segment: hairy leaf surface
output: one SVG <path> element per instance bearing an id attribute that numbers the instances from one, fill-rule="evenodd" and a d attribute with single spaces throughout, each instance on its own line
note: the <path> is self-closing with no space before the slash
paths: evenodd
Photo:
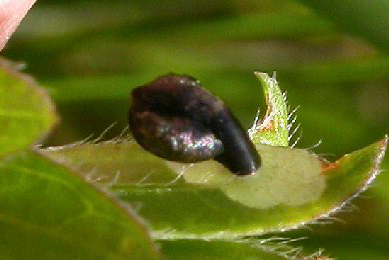
<path id="1" fill-rule="evenodd" d="M 262 166 L 252 176 L 235 176 L 220 164 L 212 160 L 193 164 L 184 164 L 162 160 L 144 151 L 132 139 L 98 143 L 88 143 L 54 148 L 46 150 L 46 154 L 59 162 L 72 167 L 87 180 L 112 191 L 119 199 L 128 203 L 137 209 L 139 214 L 146 219 L 153 231 L 153 236 L 161 239 L 184 238 L 228 238 L 245 235 L 257 235 L 271 232 L 288 230 L 329 216 L 366 187 L 377 175 L 380 162 L 385 151 L 387 138 L 358 151 L 345 156 L 334 163 L 329 163 L 309 151 L 287 147 L 289 138 L 286 103 L 275 79 L 261 73 L 257 73 L 265 91 L 268 108 L 264 118 L 256 121 L 249 133 L 262 159 Z"/>

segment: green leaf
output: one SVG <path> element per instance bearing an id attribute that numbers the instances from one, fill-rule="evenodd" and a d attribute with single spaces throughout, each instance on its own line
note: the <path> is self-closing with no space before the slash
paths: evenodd
<path id="1" fill-rule="evenodd" d="M 170 260 L 181 259 L 191 260 L 192 259 L 228 260 L 233 259 L 246 259 L 259 260 L 263 259 L 270 260 L 283 260 L 290 259 L 313 260 L 315 256 L 319 256 L 321 254 L 314 254 L 311 256 L 305 257 L 301 255 L 300 249 L 291 247 L 287 244 L 288 240 L 277 238 L 272 238 L 268 239 L 252 239 L 228 241 L 218 240 L 209 241 L 203 240 L 162 240 L 158 242 L 161 247 L 161 251 L 166 259 Z M 323 255 L 321 260 L 327 260 Z"/>
<path id="2" fill-rule="evenodd" d="M 249 132 L 262 159 L 262 166 L 255 174 L 248 176 L 235 176 L 220 164 L 212 160 L 191 165 L 165 161 L 145 152 L 134 142 L 130 140 L 123 142 L 119 140 L 97 144 L 93 143 L 48 149 L 46 154 L 59 162 L 77 169 L 84 178 L 111 190 L 122 200 L 139 209 L 139 214 L 150 223 L 154 237 L 163 239 L 186 238 L 228 238 L 245 235 L 256 235 L 295 228 L 308 222 L 316 221 L 319 217 L 325 217 L 336 210 L 366 186 L 376 176 L 378 167 L 386 145 L 385 140 L 353 153 L 333 164 L 323 162 L 320 158 L 306 150 L 286 148 L 288 140 L 287 111 L 286 102 L 275 79 L 263 74 L 257 73 L 263 86 L 268 104 L 268 111 L 262 121 L 257 121 Z M 270 146 L 261 143 L 276 145 Z"/>
<path id="3" fill-rule="evenodd" d="M 365 260 L 365 259 L 384 260 L 388 260 L 388 248 L 387 243 L 388 239 L 387 236 L 380 236 L 370 230 L 361 230 L 357 228 L 351 227 L 348 221 L 345 228 L 340 227 L 340 232 L 335 231 L 332 224 L 329 230 L 323 232 L 319 232 L 320 235 L 310 233 L 308 240 L 304 241 L 304 249 L 310 250 L 314 250 L 318 248 L 325 248 L 325 252 L 327 255 L 336 256 L 336 259 Z M 379 213 L 378 215 L 383 215 L 383 213 Z M 335 226 L 343 226 L 341 224 Z M 385 221 L 388 219 L 384 217 Z"/>
<path id="4" fill-rule="evenodd" d="M 266 99 L 267 109 L 265 117 L 263 120 L 259 120 L 258 115 L 256 117 L 253 126 L 249 131 L 250 137 L 255 144 L 265 144 L 273 146 L 288 146 L 288 112 L 286 100 L 286 96 L 281 91 L 276 80 L 275 75 L 273 77 L 269 77 L 266 73 L 255 72 L 256 77 L 260 80 Z"/>
<path id="5" fill-rule="evenodd" d="M 363 149 L 345 156 L 333 164 L 322 162 L 314 155 L 305 150 L 257 145 L 263 160 L 263 166 L 256 175 L 243 177 L 233 175 L 218 163 L 210 161 L 189 165 L 167 162 L 145 152 L 135 142 L 115 143 L 87 144 L 48 151 L 46 154 L 67 165 L 75 167 L 85 178 L 105 187 L 109 186 L 117 197 L 135 207 L 139 206 L 138 213 L 147 220 L 153 230 L 152 235 L 157 238 L 229 238 L 242 235 L 257 235 L 275 231 L 281 231 L 298 227 L 304 224 L 324 218 L 337 211 L 348 201 L 365 188 L 377 175 L 380 162 L 387 144 L 387 138 Z"/>
<path id="6" fill-rule="evenodd" d="M 14 156 L 10 156 L 0 164 L 0 259 L 158 259 L 157 254 L 143 227 L 139 225 L 127 207 L 118 206 L 113 200 L 102 193 L 95 190 L 69 171 L 61 166 L 54 164 L 39 156 L 30 152 L 23 152 Z"/>
<path id="7" fill-rule="evenodd" d="M 29 145 L 33 144 L 40 137 L 52 127 L 56 120 L 54 108 L 49 98 L 44 91 L 38 88 L 32 79 L 16 71 L 12 64 L 4 60 L 0 60 L 0 157 L 8 153 L 22 149 Z"/>
<path id="8" fill-rule="evenodd" d="M 34 81 L 15 71 L 11 64 L 5 61 L 0 61 L 0 91 L 1 95 L 0 116 L 1 131 L 0 136 L 0 156 L 4 156 L 0 162 L 0 228 L 2 235 L 0 239 L 0 259 L 159 259 L 158 255 L 143 227 L 139 223 L 135 216 L 128 207 L 119 206 L 114 199 L 101 192 L 97 191 L 84 181 L 62 166 L 51 163 L 46 159 L 28 150 L 27 146 L 31 144 L 54 124 L 56 118 L 53 106 L 45 93 L 34 85 Z"/>

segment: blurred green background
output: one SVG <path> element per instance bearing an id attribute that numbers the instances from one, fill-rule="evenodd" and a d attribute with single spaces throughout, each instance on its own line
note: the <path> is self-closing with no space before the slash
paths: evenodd
<path id="1" fill-rule="evenodd" d="M 253 76 L 253 71 L 276 72 L 282 89 L 287 91 L 289 103 L 292 108 L 299 106 L 297 122 L 303 125 L 294 137 L 302 136 L 296 147 L 307 148 L 322 140 L 322 144 L 313 150 L 331 160 L 381 139 L 389 131 L 389 35 L 386 31 L 389 26 L 389 1 L 381 0 L 298 1 L 284 0 L 210 0 L 131 1 L 85 0 L 38 0 L 2 53 L 6 57 L 20 62 L 26 72 L 32 75 L 49 90 L 56 103 L 62 121 L 47 140 L 45 145 L 59 145 L 81 140 L 92 134 L 96 137 L 111 124 L 117 122 L 105 137 L 110 138 L 121 132 L 126 125 L 128 99 L 131 88 L 144 84 L 157 76 L 171 72 L 188 74 L 198 78 L 206 88 L 224 100 L 246 127 L 250 127 L 258 105 L 264 110 L 264 99 L 259 83 Z M 359 208 L 335 216 L 345 222 L 336 221 L 330 225 L 314 225 L 307 229 L 281 234 L 290 237 L 307 236 L 306 240 L 295 242 L 294 246 L 303 246 L 308 253 L 325 247 L 325 254 L 342 259 L 389 259 L 389 172 L 383 172 L 371 188 L 353 203 Z M 389 157 L 387 155 L 382 169 L 389 169 Z"/>

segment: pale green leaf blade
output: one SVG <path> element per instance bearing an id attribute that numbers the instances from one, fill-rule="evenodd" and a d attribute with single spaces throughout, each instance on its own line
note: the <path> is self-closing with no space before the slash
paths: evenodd
<path id="1" fill-rule="evenodd" d="M 97 191 L 62 166 L 51 163 L 44 158 L 30 152 L 23 152 L 13 156 L 9 156 L 0 165 L 0 259 L 142 259 L 155 259 L 159 258 L 153 246 L 144 229 L 129 211 L 129 209 L 121 207 L 105 194 Z"/>
<path id="2" fill-rule="evenodd" d="M 157 238 L 165 239 L 184 238 L 229 238 L 244 235 L 257 235 L 275 231 L 281 231 L 295 228 L 323 217 L 335 212 L 344 204 L 367 186 L 377 174 L 380 162 L 386 148 L 387 138 L 346 156 L 333 164 L 324 163 L 319 158 L 305 150 L 269 146 L 257 144 L 257 148 L 263 159 L 263 165 L 256 175 L 243 177 L 233 175 L 218 163 L 211 161 L 196 164 L 192 166 L 168 162 L 148 154 L 133 142 L 90 144 L 66 147 L 45 152 L 50 156 L 60 162 L 76 168 L 87 179 L 114 191 L 117 197 L 138 209 L 138 213 L 147 220 L 153 230 L 152 235 Z"/>
<path id="3" fill-rule="evenodd" d="M 39 138 L 52 127 L 56 120 L 54 108 L 48 96 L 43 90 L 38 88 L 32 79 L 16 71 L 13 65 L 2 59 L 0 61 L 0 156 L 10 152 L 14 152 L 34 143 Z"/>
<path id="4" fill-rule="evenodd" d="M 288 147 L 288 110 L 285 96 L 280 89 L 276 80 L 275 75 L 272 77 L 265 73 L 255 72 L 255 76 L 260 80 L 266 99 L 267 109 L 265 117 L 260 121 L 257 114 L 253 127 L 249 131 L 250 137 L 255 144 L 265 144 L 273 146 L 281 146 Z"/>

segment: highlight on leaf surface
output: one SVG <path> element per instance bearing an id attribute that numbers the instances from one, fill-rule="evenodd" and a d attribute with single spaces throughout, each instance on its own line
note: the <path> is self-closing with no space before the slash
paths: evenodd
<path id="1" fill-rule="evenodd" d="M 225 168 L 213 160 L 191 164 L 167 162 L 148 153 L 139 147 L 131 138 L 95 144 L 89 143 L 48 149 L 44 153 L 59 162 L 70 166 L 88 180 L 114 193 L 117 198 L 132 205 L 151 227 L 153 237 L 161 239 L 194 238 L 219 238 L 228 239 L 239 236 L 260 234 L 296 228 L 308 223 L 315 223 L 337 211 L 359 192 L 364 190 L 378 173 L 379 166 L 387 145 L 387 137 L 380 141 L 343 157 L 333 164 L 328 164 L 316 155 L 306 150 L 287 147 L 289 135 L 288 116 L 286 101 L 275 79 L 261 73 L 256 73 L 263 86 L 268 106 L 264 119 L 256 121 L 249 133 L 263 159 L 262 165 L 253 176 L 234 176 Z"/>

